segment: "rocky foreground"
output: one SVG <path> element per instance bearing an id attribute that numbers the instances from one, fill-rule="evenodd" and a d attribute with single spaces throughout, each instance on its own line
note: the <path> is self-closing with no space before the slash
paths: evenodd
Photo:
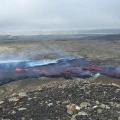
<path id="1" fill-rule="evenodd" d="M 74 81 L 65 81 L 57 82 L 50 84 L 47 86 L 35 91 L 26 93 L 20 93 L 14 94 L 9 97 L 7 97 L 1 101 L 0 102 L 0 119 L 17 120 L 120 120 L 120 86 L 119 86 L 115 84 L 109 84 L 97 83 L 86 81 L 76 81 L 72 80 Z"/>

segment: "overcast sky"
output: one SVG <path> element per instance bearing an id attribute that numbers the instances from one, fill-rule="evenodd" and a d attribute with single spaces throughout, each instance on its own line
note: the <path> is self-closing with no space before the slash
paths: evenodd
<path id="1" fill-rule="evenodd" d="M 0 30 L 18 30 L 47 29 L 89 29 L 114 28 L 120 28 L 120 0 L 0 0 Z"/>

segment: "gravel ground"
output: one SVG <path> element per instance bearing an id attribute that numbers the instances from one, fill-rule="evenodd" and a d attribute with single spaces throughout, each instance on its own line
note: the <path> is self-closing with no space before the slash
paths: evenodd
<path id="1" fill-rule="evenodd" d="M 31 92 L 14 94 L 9 97 L 7 97 L 1 101 L 0 102 L 0 119 L 17 120 L 120 120 L 120 88 L 118 85 L 114 84 L 109 84 L 97 83 L 86 81 L 78 81 L 70 80 L 72 81 L 67 81 L 57 82 L 47 85 L 49 86 L 44 87 L 39 90 Z"/>

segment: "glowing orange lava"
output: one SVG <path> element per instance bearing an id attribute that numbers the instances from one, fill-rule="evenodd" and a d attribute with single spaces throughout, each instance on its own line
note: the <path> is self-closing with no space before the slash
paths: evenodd
<path id="1" fill-rule="evenodd" d="M 28 69 L 27 68 L 23 69 L 19 68 L 14 69 L 19 72 L 22 71 L 26 71 L 27 73 Z"/>
<path id="2" fill-rule="evenodd" d="M 23 70 L 20 68 L 16 68 L 15 70 L 19 72 L 19 71 Z"/>

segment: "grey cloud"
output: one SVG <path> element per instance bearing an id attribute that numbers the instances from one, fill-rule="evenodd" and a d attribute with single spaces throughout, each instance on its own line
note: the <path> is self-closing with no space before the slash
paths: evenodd
<path id="1" fill-rule="evenodd" d="M 120 20 L 120 15 L 119 13 L 120 9 L 119 4 L 120 6 L 120 0 L 58 0 L 60 1 L 54 0 L 0 0 L 0 30 L 15 29 L 71 29 L 75 28 L 79 29 L 96 28 L 118 28 L 120 27 L 120 23 L 119 18 Z"/>

